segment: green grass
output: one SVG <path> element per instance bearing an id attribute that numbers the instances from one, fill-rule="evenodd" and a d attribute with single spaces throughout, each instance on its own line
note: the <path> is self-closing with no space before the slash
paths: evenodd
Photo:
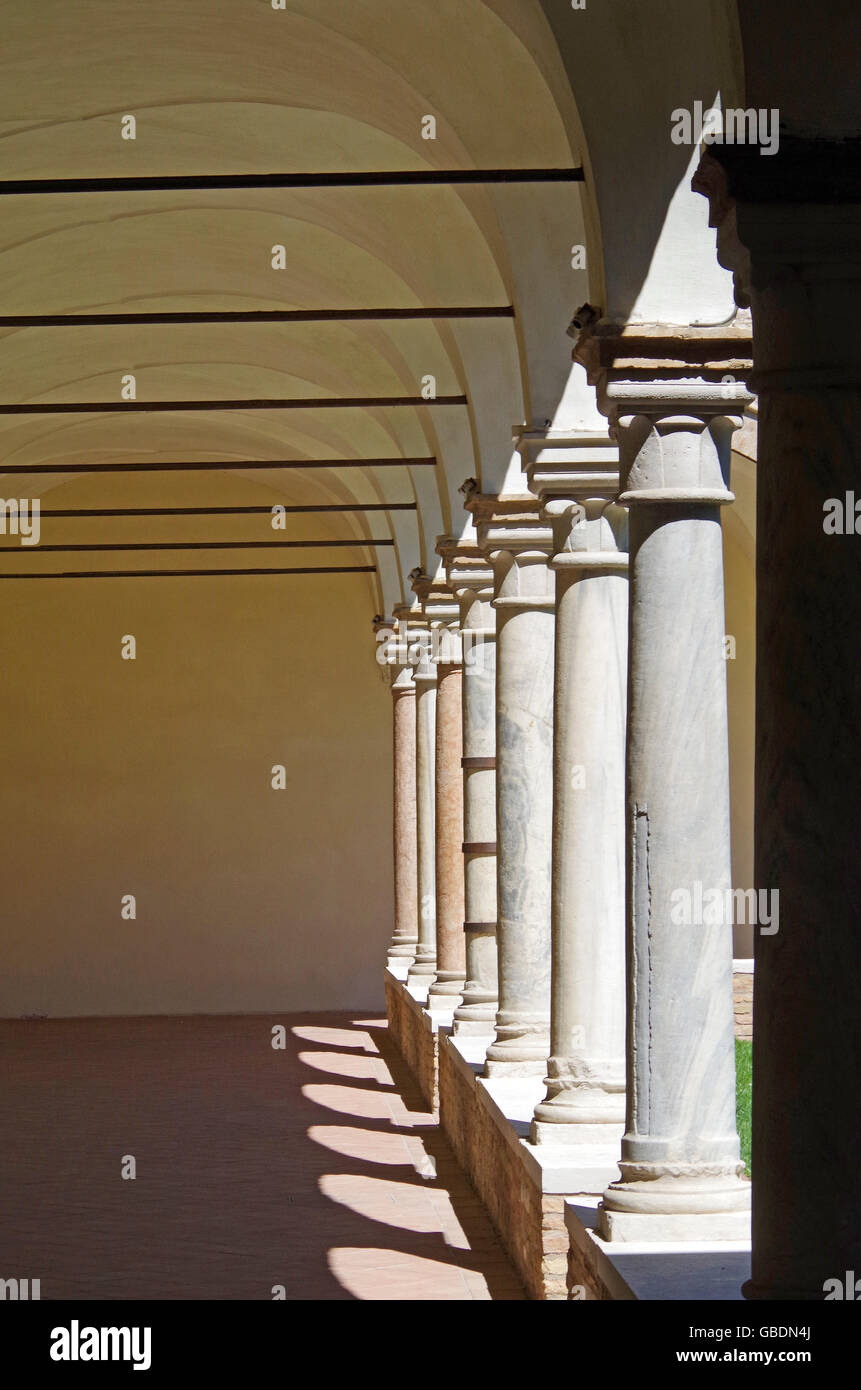
<path id="1" fill-rule="evenodd" d="M 741 1147 L 741 1154 L 745 1164 L 748 1176 L 750 1176 L 751 1152 L 751 1095 L 752 1073 L 752 1042 L 745 1040 L 735 1039 L 736 1080 L 736 1108 L 737 1124 Z"/>

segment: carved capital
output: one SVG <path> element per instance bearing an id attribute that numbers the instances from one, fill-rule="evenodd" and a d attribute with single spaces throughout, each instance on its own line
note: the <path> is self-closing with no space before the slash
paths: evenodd
<path id="1" fill-rule="evenodd" d="M 620 446 L 621 502 L 672 502 L 707 505 L 733 501 L 728 487 L 731 434 L 742 425 L 743 411 L 753 398 L 744 382 L 752 368 L 751 315 L 741 311 L 730 324 L 712 327 L 692 326 L 599 324 L 582 331 L 574 355 L 584 364 L 598 391 L 599 406 L 611 421 L 611 433 Z"/>
<path id="2" fill-rule="evenodd" d="M 523 435 L 518 445 L 531 489 L 539 498 L 543 515 L 552 528 L 554 556 L 552 563 L 555 569 L 599 567 L 623 568 L 627 566 L 627 526 L 624 510 L 615 504 L 619 489 L 619 447 L 608 434 L 580 433 L 556 435 L 551 432 L 532 431 Z"/>

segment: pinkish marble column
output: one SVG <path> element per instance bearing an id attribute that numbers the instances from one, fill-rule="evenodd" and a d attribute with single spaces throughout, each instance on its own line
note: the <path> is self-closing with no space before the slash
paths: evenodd
<path id="1" fill-rule="evenodd" d="M 416 781 L 416 739 L 415 686 L 411 669 L 405 666 L 396 677 L 392 685 L 393 709 L 393 784 L 394 902 L 395 921 L 393 938 L 388 953 L 389 960 L 411 962 L 414 958 L 418 940 Z"/>
<path id="2" fill-rule="evenodd" d="M 460 1002 L 466 971 L 464 921 L 463 809 L 462 736 L 462 666 L 459 659 L 437 663 L 436 762 L 436 841 L 437 975 L 429 990 L 428 1006 L 432 1008 L 453 1008 Z M 460 656 L 460 639 L 457 633 L 445 633 L 444 640 L 450 650 L 442 650 L 442 656 Z"/>
<path id="3" fill-rule="evenodd" d="M 430 983 L 436 972 L 435 795 L 435 737 L 437 682 L 436 666 L 431 657 L 431 636 L 428 630 L 418 635 L 413 647 L 420 658 L 414 672 L 416 692 L 416 798 L 417 820 L 417 889 L 419 909 L 418 939 L 415 956 L 408 975 L 408 984 Z"/>

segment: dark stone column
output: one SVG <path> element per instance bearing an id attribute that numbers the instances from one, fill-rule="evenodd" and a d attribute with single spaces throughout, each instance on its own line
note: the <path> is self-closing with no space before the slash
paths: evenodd
<path id="1" fill-rule="evenodd" d="M 779 930 L 755 935 L 753 1085 L 753 1263 L 748 1298 L 822 1299 L 829 1281 L 861 1268 L 861 919 L 861 651 L 861 540 L 846 495 L 861 497 L 861 183 L 857 145 L 786 140 L 777 159 L 759 160 L 755 150 L 712 147 L 694 183 L 709 196 L 721 260 L 736 271 L 739 300 L 749 299 L 753 315 L 754 369 L 748 384 L 760 395 L 757 496 L 757 686 L 755 876 L 758 888 L 779 892 Z M 843 532 L 831 533 L 828 517 L 843 512 Z"/>

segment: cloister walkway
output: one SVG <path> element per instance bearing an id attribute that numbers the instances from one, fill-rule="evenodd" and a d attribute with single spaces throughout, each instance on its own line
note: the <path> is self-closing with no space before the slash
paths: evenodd
<path id="1" fill-rule="evenodd" d="M 521 1299 L 524 1294 L 483 1210 L 389 1045 L 384 1021 L 318 1014 L 298 1016 L 214 1016 L 0 1021 L 0 1132 L 4 1137 L 4 1177 L 0 1199 L 4 1278 L 40 1279 L 42 1299 L 271 1299 L 278 1284 L 289 1300 Z M 286 1047 L 272 1049 L 272 1028 L 286 1028 Z M 135 1179 L 121 1176 L 130 1156 L 135 1160 Z"/>

